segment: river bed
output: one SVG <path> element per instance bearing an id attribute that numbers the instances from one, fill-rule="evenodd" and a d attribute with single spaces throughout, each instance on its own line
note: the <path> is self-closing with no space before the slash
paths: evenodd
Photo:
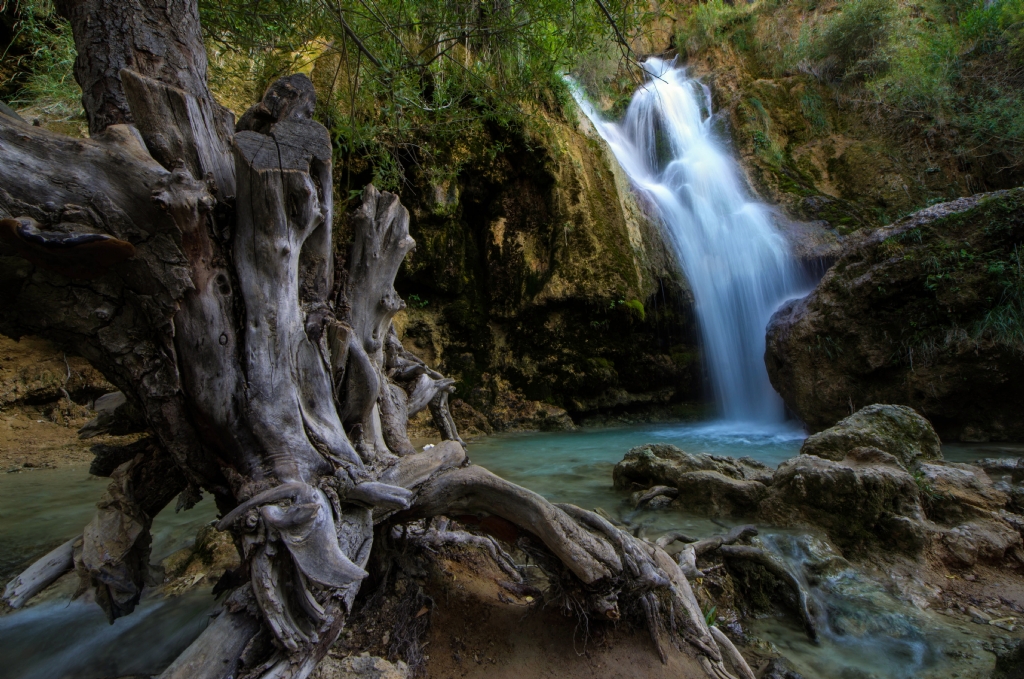
<path id="1" fill-rule="evenodd" d="M 734 423 L 689 423 L 578 430 L 573 432 L 504 434 L 470 442 L 470 460 L 553 500 L 603 509 L 620 519 L 644 526 L 649 537 L 676 528 L 701 536 L 722 532 L 725 522 L 694 516 L 672 508 L 636 512 L 625 502 L 629 494 L 611 489 L 611 470 L 630 447 L 646 443 L 670 443 L 688 451 L 757 459 L 774 467 L 799 451 L 804 435 L 798 428 L 742 426 Z M 781 617 L 743 621 L 748 630 L 786 655 L 807 679 L 945 677 L 965 668 L 963 658 L 991 666 L 991 658 L 966 628 L 939 615 L 923 613 L 891 597 L 880 585 L 850 568 L 826 580 L 814 590 L 830 617 L 820 646 L 811 644 L 793 621 Z M 92 679 L 158 672 L 199 633 L 215 603 L 208 590 L 197 590 L 173 600 L 147 595 L 135 613 L 108 626 L 99 607 L 84 598 L 70 602 L 75 580 L 71 575 L 28 608 L 0 617 L 0 654 L 4 675 L 32 679 Z M 85 465 L 0 475 L 0 575 L 5 582 L 35 557 L 76 534 L 91 518 L 95 504 L 108 481 L 89 476 Z M 154 521 L 154 563 L 190 543 L 198 528 L 216 518 L 214 504 L 207 499 L 190 511 L 175 514 L 170 507 Z M 804 558 L 817 547 L 794 533 L 767 530 L 764 543 L 790 560 Z M 985 457 L 1024 455 L 1024 446 L 953 446 L 944 448 L 947 459 L 963 461 Z"/>

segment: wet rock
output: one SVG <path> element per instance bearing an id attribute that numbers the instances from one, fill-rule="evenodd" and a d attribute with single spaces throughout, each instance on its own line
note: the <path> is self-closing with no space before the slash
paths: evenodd
<path id="1" fill-rule="evenodd" d="M 926 538 L 918 484 L 895 457 L 876 448 L 854 448 L 840 462 L 809 455 L 801 455 L 784 462 L 777 471 L 768 496 L 761 507 L 762 517 L 784 523 L 808 523 L 822 527 L 837 544 L 844 548 L 858 547 L 866 543 L 881 543 L 896 550 L 913 553 L 920 551 Z"/>
<path id="2" fill-rule="evenodd" d="M 468 408 L 473 408 L 482 413 L 486 413 L 486 418 L 493 431 L 563 431 L 575 429 L 575 424 L 564 409 L 554 405 L 531 400 L 525 397 L 499 376 L 487 374 L 484 387 L 478 388 L 471 393 L 469 399 L 473 403 L 458 407 L 460 414 L 464 414 Z"/>
<path id="3" fill-rule="evenodd" d="M 167 557 L 161 564 L 166 580 L 161 591 L 166 595 L 177 595 L 203 584 L 212 585 L 228 570 L 236 568 L 242 563 L 230 532 L 216 530 L 213 525 L 206 525 L 198 531 L 193 545 L 182 549 Z"/>
<path id="4" fill-rule="evenodd" d="M 495 430 L 485 416 L 461 399 L 451 399 L 450 404 L 450 411 L 461 436 L 465 439 L 492 434 Z"/>
<path id="5" fill-rule="evenodd" d="M 1018 415 L 1024 399 L 1024 355 L 1015 336 L 990 320 L 1010 311 L 1017 279 L 1005 273 L 1024 232 L 1024 188 L 979 195 L 930 207 L 871 234 L 845 252 L 808 297 L 787 303 L 772 317 L 767 329 L 765 362 L 772 382 L 790 408 L 814 431 L 823 430 L 864 403 L 892 403 L 910 406 L 929 419 L 944 440 L 1012 440 L 1024 437 L 1024 420 Z"/>
<path id="6" fill-rule="evenodd" d="M 339 659 L 331 656 L 324 658 L 311 675 L 311 679 L 408 679 L 409 673 L 407 665 L 401 661 L 392 663 L 382 658 L 365 655 L 363 656 L 351 656 Z"/>
<path id="7" fill-rule="evenodd" d="M 784 658 L 774 658 L 769 661 L 766 667 L 761 675 L 761 679 L 804 679 L 803 676 L 793 670 Z"/>
<path id="8" fill-rule="evenodd" d="M 1007 498 L 1006 509 L 1017 514 L 1024 514 L 1024 458 L 999 458 L 980 460 L 974 464 L 983 469 L 993 481 L 993 488 L 1006 494 Z"/>
<path id="9" fill-rule="evenodd" d="M 924 494 L 924 506 L 930 519 L 947 524 L 955 524 L 972 517 L 987 516 L 1005 506 L 1009 500 L 1008 494 L 998 489 L 980 467 L 965 464 L 946 463 L 941 464 L 920 464 L 914 475 Z"/>
<path id="10" fill-rule="evenodd" d="M 974 464 L 982 469 L 994 480 L 1005 480 L 1013 484 L 1020 484 L 1024 483 L 1024 458 L 992 458 L 980 460 Z"/>
<path id="11" fill-rule="evenodd" d="M 835 461 L 841 460 L 853 449 L 863 447 L 873 447 L 895 456 L 904 468 L 911 469 L 917 460 L 936 460 L 942 458 L 940 439 L 929 422 L 912 408 L 896 405 L 875 404 L 865 407 L 826 430 L 808 437 L 801 448 L 801 453 Z"/>
<path id="12" fill-rule="evenodd" d="M 51 343 L 37 338 L 26 337 L 17 342 L 0 334 L 0 409 L 17 404 L 43 404 L 69 398 L 80 403 L 115 389 L 85 359 L 67 354 Z"/>
<path id="13" fill-rule="evenodd" d="M 678 495 L 671 504 L 712 515 L 742 515 L 754 513 L 765 495 L 773 477 L 771 468 L 750 458 L 735 459 L 705 454 L 690 454 L 672 445 L 648 444 L 631 449 L 613 471 L 613 482 L 616 488 L 629 489 L 636 487 L 644 489 L 657 485 L 665 485 L 678 489 Z"/>
<path id="14" fill-rule="evenodd" d="M 1024 679 L 1024 640 L 1017 640 L 1003 649 L 996 651 L 996 662 L 994 671 L 992 675 L 993 679 Z"/>
<path id="15" fill-rule="evenodd" d="M 1020 534 L 1004 521 L 988 519 L 979 519 L 961 525 L 945 532 L 942 537 L 942 543 L 947 551 L 946 561 L 956 567 L 970 567 L 980 562 L 999 563 L 1011 555 L 1015 555 L 1021 546 L 1022 539 Z"/>
<path id="16" fill-rule="evenodd" d="M 541 114 L 522 130 L 479 129 L 449 149 L 439 148 L 434 160 L 409 176 L 411 188 L 403 198 L 411 214 L 410 234 L 420 246 L 402 268 L 398 288 L 420 292 L 395 319 L 396 331 L 406 347 L 457 380 L 457 395 L 486 416 L 495 430 L 536 428 L 536 418 L 506 417 L 486 392 L 493 386 L 487 376 L 504 380 L 519 396 L 565 408 L 572 418 L 624 412 L 646 412 L 654 406 L 701 399 L 701 362 L 692 295 L 656 223 L 650 219 L 609 150 L 583 115 L 578 124 Z M 506 150 L 498 157 L 473 151 L 497 144 Z M 545 416 L 539 423 L 550 429 L 557 423 Z"/>
<path id="17" fill-rule="evenodd" d="M 613 472 L 613 481 L 618 488 L 626 488 L 629 484 L 652 485 L 661 478 L 668 485 L 676 485 L 670 481 L 685 473 L 702 471 L 715 472 L 732 479 L 754 481 L 770 485 L 773 473 L 772 468 L 750 457 L 734 458 L 701 453 L 691 454 L 669 444 L 647 444 L 629 449 L 621 462 L 617 464 Z"/>

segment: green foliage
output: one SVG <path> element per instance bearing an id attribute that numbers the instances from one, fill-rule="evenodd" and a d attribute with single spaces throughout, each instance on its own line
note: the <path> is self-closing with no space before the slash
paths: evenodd
<path id="1" fill-rule="evenodd" d="M 624 299 L 610 301 L 609 310 L 620 308 L 624 310 L 631 316 L 642 322 L 646 320 L 646 312 L 643 303 L 637 299 L 624 300 Z"/>
<path id="2" fill-rule="evenodd" d="M 525 117 L 542 111 L 559 112 L 571 97 L 560 76 L 599 46 L 614 39 L 614 30 L 597 3 L 572 0 L 527 0 L 513 4 L 497 0 L 474 3 L 439 0 L 278 0 L 255 4 L 244 0 L 200 0 L 202 19 L 210 41 L 212 83 L 254 82 L 258 91 L 277 76 L 295 70 L 309 69 L 320 96 L 318 116 L 330 129 L 346 175 L 346 185 L 372 179 L 379 187 L 398 191 L 406 182 L 409 170 L 443 167 L 450 176 L 475 149 L 468 148 L 489 125 L 504 128 L 519 126 Z M 619 31 L 634 36 L 644 13 L 631 0 L 605 1 Z"/>
<path id="3" fill-rule="evenodd" d="M 25 53 L 17 57 L 18 70 L 14 74 L 12 84 L 15 94 L 10 103 L 16 107 L 33 107 L 53 120 L 83 119 L 84 115 L 81 103 L 81 91 L 73 76 L 73 69 L 76 53 L 70 26 L 66 21 L 56 16 L 51 4 L 45 0 L 21 0 L 12 8 L 16 17 L 14 40 L 6 48 L 7 52 L 19 47 L 23 48 Z"/>
<path id="4" fill-rule="evenodd" d="M 819 72 L 831 78 L 843 80 L 860 79 L 874 75 L 885 70 L 884 50 L 889 40 L 894 12 L 891 0 L 849 0 L 842 5 L 842 10 L 830 17 L 814 31 L 813 39 L 806 43 L 806 56 L 819 64 Z"/>
<path id="5" fill-rule="evenodd" d="M 586 57 L 615 43 L 617 31 L 629 38 L 638 36 L 646 10 L 633 0 L 603 0 L 615 26 L 593 0 L 526 0 L 512 4 L 499 0 L 470 3 L 446 0 L 198 0 L 209 57 L 209 83 L 216 96 L 239 114 L 260 98 L 267 85 L 279 76 L 298 71 L 309 73 L 318 89 L 318 118 L 330 129 L 341 168 L 342 197 L 369 179 L 385 189 L 398 190 L 408 182 L 407 172 L 443 167 L 447 176 L 454 176 L 486 129 L 520 127 L 527 117 L 539 113 L 559 113 L 572 98 L 560 76 Z M 81 116 L 80 93 L 72 75 L 75 52 L 69 25 L 55 15 L 48 0 L 20 0 L 15 6 L 21 63 L 17 71 L 17 105 L 43 107 L 52 116 Z"/>
<path id="6" fill-rule="evenodd" d="M 723 0 L 709 0 L 695 5 L 693 10 L 682 23 L 676 39 L 681 50 L 694 55 L 722 41 L 730 29 L 742 23 L 751 13 L 752 9 L 745 2 L 728 3 Z M 749 47 L 745 42 L 749 35 L 741 32 L 737 36 L 743 47 Z"/>
<path id="7" fill-rule="evenodd" d="M 753 137 L 755 151 L 764 160 L 772 166 L 781 166 L 785 160 L 784 149 L 773 132 L 772 125 L 772 119 L 761 100 L 756 97 L 750 97 L 740 106 L 746 117 Z"/>
<path id="8" fill-rule="evenodd" d="M 913 472 L 913 478 L 921 493 L 927 500 L 937 501 L 943 499 L 942 494 L 938 493 L 925 478 L 924 474 L 919 470 Z"/>
<path id="9" fill-rule="evenodd" d="M 999 278 L 1003 288 L 1003 293 L 998 305 L 988 311 L 984 317 L 975 327 L 975 336 L 987 335 L 1009 346 L 1024 350 L 1024 266 L 1021 249 L 1017 246 L 1014 250 L 1009 262 L 990 262 L 987 272 Z"/>
<path id="10" fill-rule="evenodd" d="M 834 97 L 842 110 L 875 116 L 873 124 L 896 139 L 906 139 L 907 133 L 958 139 L 953 150 L 967 165 L 975 162 L 1016 172 L 1024 168 L 1024 0 L 839 0 L 833 3 L 802 0 L 726 4 L 720 0 L 691 5 L 680 19 L 677 43 L 691 58 L 702 56 L 726 69 L 730 60 L 740 58 L 740 71 L 756 79 L 810 76 L 823 91 L 800 100 L 800 109 L 814 135 L 824 135 L 833 131 L 820 99 Z M 771 165 L 780 166 L 767 119 L 755 120 L 752 132 L 758 154 Z M 756 118 L 756 108 L 747 104 L 748 113 Z"/>
<path id="11" fill-rule="evenodd" d="M 429 304 L 429 300 L 423 298 L 416 294 L 409 294 L 406 299 L 407 305 L 411 308 L 421 309 L 427 307 Z"/>
<path id="12" fill-rule="evenodd" d="M 830 127 L 821 96 L 817 92 L 809 91 L 803 94 L 800 99 L 801 112 L 810 125 L 813 131 L 817 134 L 823 134 L 828 132 Z"/>
<path id="13" fill-rule="evenodd" d="M 717 606 L 713 606 L 708 609 L 702 611 L 705 622 L 707 626 L 715 626 L 717 622 Z"/>
<path id="14" fill-rule="evenodd" d="M 646 312 L 643 303 L 637 299 L 632 299 L 625 302 L 625 306 L 632 314 L 635 317 L 642 322 L 646 320 Z"/>

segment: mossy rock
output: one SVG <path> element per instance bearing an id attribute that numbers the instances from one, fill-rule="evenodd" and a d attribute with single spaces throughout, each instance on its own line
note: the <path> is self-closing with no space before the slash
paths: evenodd
<path id="1" fill-rule="evenodd" d="M 783 305 L 772 318 L 767 329 L 766 365 L 773 384 L 790 408 L 814 431 L 824 430 L 862 404 L 886 403 L 910 406 L 928 420 L 943 439 L 973 441 L 1024 439 L 1024 426 L 1019 413 L 1024 396 L 1024 283 L 1019 262 L 1024 241 L 1024 188 L 966 198 L 922 210 L 888 227 L 848 242 L 844 253 L 809 296 Z"/>
<path id="2" fill-rule="evenodd" d="M 861 409 L 828 429 L 808 437 L 801 448 L 801 453 L 835 461 L 843 460 L 851 450 L 861 447 L 872 447 L 877 448 L 895 457 L 905 469 L 912 469 L 918 460 L 933 460 L 942 459 L 940 439 L 928 421 L 910 407 L 895 405 L 874 404 Z"/>

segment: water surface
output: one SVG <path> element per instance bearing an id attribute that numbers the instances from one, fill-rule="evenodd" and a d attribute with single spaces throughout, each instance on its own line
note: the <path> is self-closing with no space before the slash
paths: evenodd
<path id="1" fill-rule="evenodd" d="M 588 508 L 599 507 L 653 536 L 670 529 L 684 529 L 699 537 L 719 533 L 732 522 L 706 519 L 673 508 L 635 512 L 627 502 L 628 494 L 611 488 L 611 470 L 629 448 L 646 443 L 671 443 L 687 451 L 753 458 L 774 466 L 797 453 L 805 435 L 799 427 L 788 425 L 738 425 L 733 422 L 646 425 L 552 433 L 505 434 L 474 441 L 468 446 L 471 460 L 554 501 L 575 503 Z M 159 672 L 201 632 L 215 603 L 208 590 L 195 590 L 179 598 L 166 599 L 147 593 L 136 612 L 108 626 L 100 608 L 86 598 L 71 602 L 75 578 L 68 577 L 25 609 L 0 617 L 0 675 L 31 679 L 93 679 Z M 855 677 L 898 679 L 919 676 L 948 676 L 946 653 L 978 654 L 969 636 L 932 614 L 923 614 L 892 598 L 879 585 L 850 568 L 827 577 L 813 589 L 828 614 L 822 646 L 811 645 L 795 621 L 787 617 L 742 621 L 748 631 L 777 646 L 808 679 Z M 4 582 L 47 550 L 76 535 L 93 516 L 95 504 L 109 480 L 90 477 L 86 466 L 0 475 L 0 566 Z M 191 543 L 197 529 L 215 518 L 214 503 L 206 499 L 189 512 L 163 511 L 154 522 L 154 562 Z M 797 532 L 768 529 L 762 531 L 766 546 L 795 564 L 814 557 L 823 547 Z M 947 458 L 963 461 L 1024 453 L 1020 444 L 947 445 Z"/>
<path id="2" fill-rule="evenodd" d="M 163 598 L 148 590 L 135 612 L 108 625 L 102 610 L 87 595 L 72 601 L 78 578 L 71 573 L 23 609 L 0 617 L 0 676 L 22 679 L 95 679 L 159 673 L 203 630 L 216 603 L 208 588 L 195 589 L 177 598 Z M 0 583 L 4 583 L 47 551 L 77 535 L 93 517 L 95 506 L 110 479 L 89 476 L 87 465 L 54 469 L 38 469 L 0 475 Z M 173 552 L 192 543 L 198 529 L 215 518 L 215 504 L 207 498 L 188 512 L 174 513 L 173 504 L 154 519 L 152 561 L 157 563 Z"/>

